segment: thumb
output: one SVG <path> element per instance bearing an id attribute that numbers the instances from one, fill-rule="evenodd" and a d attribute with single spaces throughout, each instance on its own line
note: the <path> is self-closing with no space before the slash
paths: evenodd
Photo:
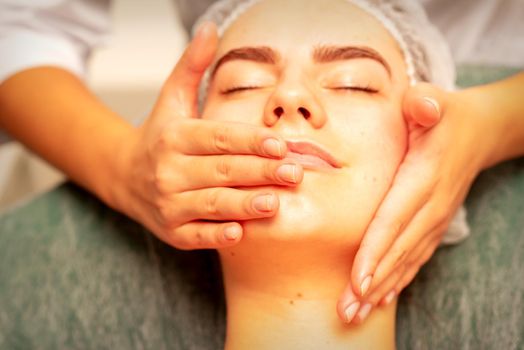
<path id="1" fill-rule="evenodd" d="M 403 101 L 403 115 L 409 125 L 413 125 L 425 127 L 427 128 L 432 127 L 438 123 L 442 117 L 445 106 L 445 92 L 439 88 L 429 83 L 419 83 L 414 86 L 409 87 L 404 96 Z"/>
<path id="2" fill-rule="evenodd" d="M 200 82 L 206 70 L 212 62 L 217 49 L 218 37 L 216 27 L 212 22 L 207 22 L 201 25 L 192 41 L 189 43 L 177 64 L 165 82 L 156 105 L 163 110 L 167 110 L 171 117 L 175 115 L 180 115 L 184 117 L 192 117 L 196 116 L 197 110 L 197 104 Z"/>

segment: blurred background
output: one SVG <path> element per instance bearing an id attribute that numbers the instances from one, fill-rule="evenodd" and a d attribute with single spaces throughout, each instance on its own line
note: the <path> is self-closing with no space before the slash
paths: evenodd
<path id="1" fill-rule="evenodd" d="M 148 1 L 148 6 L 144 6 L 144 0 L 114 0 L 112 6 L 112 31 L 106 42 L 105 46 L 96 51 L 90 60 L 88 83 L 105 103 L 132 122 L 138 123 L 147 116 L 154 103 L 163 81 L 176 63 L 187 42 L 187 36 L 179 19 L 176 6 L 169 0 L 156 0 Z M 17 142 L 2 143 L 0 139 L 0 211 L 24 202 L 36 195 L 43 192 L 64 181 L 64 175 L 28 151 Z"/>

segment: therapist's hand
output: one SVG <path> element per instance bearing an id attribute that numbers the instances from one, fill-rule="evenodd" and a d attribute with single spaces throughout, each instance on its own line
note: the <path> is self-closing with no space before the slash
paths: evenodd
<path id="1" fill-rule="evenodd" d="M 143 224 L 165 242 L 180 249 L 220 248 L 238 243 L 242 236 L 242 227 L 237 221 L 274 216 L 279 206 L 279 199 L 273 191 L 267 190 L 252 192 L 232 187 L 272 184 L 293 187 L 302 181 L 303 171 L 299 164 L 281 161 L 286 152 L 286 145 L 283 139 L 270 131 L 238 123 L 228 123 L 197 119 L 197 100 L 200 81 L 206 69 L 213 60 L 218 41 L 215 26 L 209 23 L 203 26 L 188 47 L 165 84 L 158 100 L 148 120 L 139 128 L 134 130 L 130 138 L 122 141 L 118 156 L 123 158 L 123 168 L 124 187 L 115 191 L 117 207 Z"/>
<path id="2" fill-rule="evenodd" d="M 445 92 L 429 84 L 420 84 L 409 89 L 404 98 L 403 111 L 409 130 L 409 140 L 407 153 L 395 176 L 390 189 L 384 198 L 366 232 L 354 260 L 350 283 L 339 300 L 337 309 L 340 317 L 347 322 L 361 323 L 375 306 L 391 303 L 412 280 L 421 267 L 433 254 L 454 214 L 463 201 L 475 177 L 485 167 L 497 141 L 494 125 L 490 125 L 489 117 L 460 92 Z"/>

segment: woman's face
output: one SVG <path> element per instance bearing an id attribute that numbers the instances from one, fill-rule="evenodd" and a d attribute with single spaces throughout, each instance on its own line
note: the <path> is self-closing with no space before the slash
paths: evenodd
<path id="1" fill-rule="evenodd" d="M 343 0 L 285 0 L 264 0 L 252 7 L 234 22 L 221 39 L 203 113 L 203 118 L 216 120 L 239 122 L 269 128 L 281 134 L 284 139 L 297 145 L 297 152 L 314 153 L 317 147 L 326 151 L 336 159 L 336 165 L 324 162 L 315 155 L 297 156 L 305 165 L 303 182 L 295 188 L 271 186 L 266 188 L 277 191 L 280 199 L 279 213 L 273 218 L 250 221 L 243 224 L 245 231 L 243 241 L 292 241 L 314 239 L 314 243 L 357 244 L 389 186 L 406 148 L 406 128 L 401 113 L 401 98 L 408 84 L 403 57 L 395 41 L 379 22 L 365 12 Z"/>

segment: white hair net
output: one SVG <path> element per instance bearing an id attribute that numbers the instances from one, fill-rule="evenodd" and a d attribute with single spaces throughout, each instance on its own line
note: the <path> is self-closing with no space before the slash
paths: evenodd
<path id="1" fill-rule="evenodd" d="M 426 14 L 418 1 L 410 0 L 340 0 L 346 1 L 357 6 L 377 19 L 386 29 L 397 42 L 403 54 L 407 69 L 407 74 L 412 85 L 418 82 L 429 82 L 448 90 L 455 89 L 455 67 L 448 44 L 438 30 L 430 23 Z M 218 30 L 218 35 L 221 36 L 233 22 L 253 5 L 263 0 L 220 0 L 215 3 L 198 19 L 193 27 L 193 34 L 203 21 L 210 21 L 216 23 Z M 445 244 L 457 243 L 469 236 L 469 228 L 467 224 L 465 207 L 461 207 L 453 219 L 442 241 Z M 207 83 L 207 77 L 205 77 L 202 91 L 205 95 L 205 87 Z"/>

